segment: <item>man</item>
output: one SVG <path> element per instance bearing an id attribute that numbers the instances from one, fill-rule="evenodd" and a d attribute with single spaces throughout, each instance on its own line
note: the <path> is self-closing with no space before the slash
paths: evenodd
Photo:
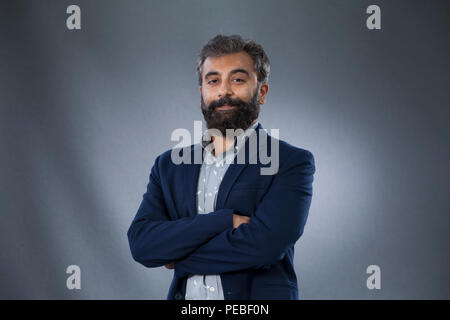
<path id="1" fill-rule="evenodd" d="M 208 129 L 201 143 L 176 150 L 182 154 L 194 155 L 200 149 L 201 162 L 174 164 L 172 160 L 174 150 L 168 150 L 157 158 L 151 171 L 146 192 L 136 215 L 128 231 L 128 238 L 133 258 L 148 268 L 164 266 L 175 271 L 167 299 L 227 299 L 298 299 L 298 285 L 293 263 L 295 243 L 303 233 L 312 197 L 312 185 L 315 168 L 313 155 L 308 151 L 261 133 L 265 132 L 257 120 L 261 105 L 265 103 L 268 91 L 269 59 L 261 46 L 252 41 L 245 41 L 239 36 L 226 36 L 218 35 L 209 41 L 203 48 L 197 61 L 201 107 Z M 268 165 L 261 160 L 261 149 L 277 156 L 277 170 L 271 174 L 262 174 L 262 170 Z M 228 129 L 234 129 L 238 134 L 230 137 L 226 135 Z M 256 140 L 256 148 L 251 147 Z"/>

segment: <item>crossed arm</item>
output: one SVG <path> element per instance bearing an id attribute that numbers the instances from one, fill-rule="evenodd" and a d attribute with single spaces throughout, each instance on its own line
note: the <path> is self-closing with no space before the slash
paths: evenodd
<path id="1" fill-rule="evenodd" d="M 261 268 L 277 262 L 287 249 L 295 243 L 301 235 L 307 218 L 312 195 L 312 183 L 315 170 L 313 155 L 309 152 L 307 156 L 299 157 L 294 156 L 287 160 L 284 166 L 280 169 L 269 190 L 260 203 L 251 218 L 240 216 L 231 209 L 221 209 L 207 214 L 170 221 L 166 213 L 166 209 L 158 173 L 158 158 L 152 170 L 148 186 L 137 214 L 128 232 L 129 243 L 134 259 L 148 267 L 156 267 L 165 265 L 170 268 L 174 267 L 176 275 L 183 276 L 189 274 L 215 274 L 245 269 Z"/>
<path id="2" fill-rule="evenodd" d="M 242 223 L 249 223 L 250 221 L 250 217 L 238 215 L 239 214 L 235 213 L 233 215 L 233 229 L 235 229 L 239 227 Z M 174 269 L 175 267 L 174 262 L 172 262 L 164 266 L 168 269 Z"/>

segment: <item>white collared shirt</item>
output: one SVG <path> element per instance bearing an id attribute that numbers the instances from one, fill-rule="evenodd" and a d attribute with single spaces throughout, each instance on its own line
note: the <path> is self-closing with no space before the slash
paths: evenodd
<path id="1" fill-rule="evenodd" d="M 204 159 L 199 176 L 197 192 L 197 214 L 207 214 L 215 210 L 217 197 L 222 180 L 229 166 L 232 162 L 237 153 L 245 144 L 245 137 L 252 133 L 258 125 L 257 121 L 248 128 L 240 135 L 236 136 L 234 146 L 216 157 L 213 154 L 213 144 L 208 141 L 203 141 L 203 136 L 201 142 L 205 153 Z M 220 275 L 192 275 L 187 280 L 185 300 L 224 300 L 224 295 Z M 232 148 L 233 152 L 227 152 Z"/>

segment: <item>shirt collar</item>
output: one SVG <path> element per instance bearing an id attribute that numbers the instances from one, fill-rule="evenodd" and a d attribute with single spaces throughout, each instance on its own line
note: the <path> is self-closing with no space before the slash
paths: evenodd
<path id="1" fill-rule="evenodd" d="M 234 137 L 233 153 L 227 156 L 235 157 L 233 156 L 241 149 L 245 142 L 245 137 L 249 136 L 256 128 L 260 122 L 255 121 L 255 123 L 248 128 L 242 133 Z M 223 152 L 222 154 L 217 157 L 215 157 L 213 153 L 214 149 L 214 146 L 211 139 L 204 141 L 205 134 L 203 134 L 201 143 L 202 147 L 205 151 L 206 157 L 209 161 L 218 162 L 223 162 L 223 156 L 227 154 L 227 151 Z"/>

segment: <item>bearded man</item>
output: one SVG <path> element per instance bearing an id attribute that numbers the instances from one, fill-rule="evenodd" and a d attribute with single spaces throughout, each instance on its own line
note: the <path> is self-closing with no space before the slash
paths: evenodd
<path id="1" fill-rule="evenodd" d="M 298 284 L 294 264 L 294 245 L 303 233 L 311 202 L 313 175 L 315 171 L 314 158 L 311 152 L 291 145 L 284 141 L 268 135 L 257 120 L 261 106 L 266 102 L 270 61 L 261 45 L 237 35 L 228 36 L 218 35 L 209 41 L 202 49 L 197 60 L 197 69 L 202 111 L 208 129 L 204 134 L 201 142 L 176 151 L 182 153 L 200 151 L 202 161 L 176 164 L 172 160 L 173 150 L 169 150 L 158 156 L 151 170 L 146 192 L 136 215 L 127 233 L 132 256 L 138 262 L 149 268 L 164 266 L 175 273 L 166 299 L 187 300 L 298 299 Z M 269 152 L 277 162 L 277 170 L 271 174 L 263 174 L 262 169 L 267 168 L 267 163 L 262 156 L 261 150 Z"/>

